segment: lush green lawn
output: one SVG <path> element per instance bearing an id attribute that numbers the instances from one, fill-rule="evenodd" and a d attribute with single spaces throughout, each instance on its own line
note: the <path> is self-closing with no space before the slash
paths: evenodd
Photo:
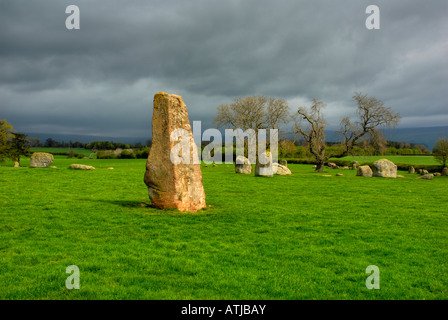
<path id="1" fill-rule="evenodd" d="M 196 214 L 179 214 L 172 210 L 162 211 L 151 208 L 143 180 L 146 160 L 79 160 L 56 156 L 54 169 L 0 167 L 0 299 L 448 299 L 448 229 L 447 196 L 448 177 L 435 177 L 433 181 L 417 180 L 415 175 L 399 172 L 406 178 L 392 179 L 356 177 L 352 170 L 329 170 L 324 173 L 313 173 L 311 165 L 289 165 L 294 176 L 263 178 L 235 174 L 233 165 L 202 168 L 207 201 L 211 207 Z M 80 290 L 69 290 L 65 287 L 66 269 L 70 264 L 80 267 Z M 380 268 L 380 290 L 366 290 L 366 268 L 371 264 Z M 74 171 L 67 169 L 70 163 L 81 163 L 96 166 L 96 171 Z M 334 176 L 336 172 L 344 173 L 341 177 Z M 21 165 L 30 164 L 25 159 Z"/>

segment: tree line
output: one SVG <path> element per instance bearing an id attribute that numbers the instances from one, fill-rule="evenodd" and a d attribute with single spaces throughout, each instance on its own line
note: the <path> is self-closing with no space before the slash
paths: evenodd
<path id="1" fill-rule="evenodd" d="M 108 150 L 120 148 L 125 149 L 133 148 L 140 149 L 151 145 L 151 140 L 147 140 L 144 145 L 140 142 L 134 144 L 125 144 L 120 142 L 104 141 L 95 141 L 88 143 L 84 143 L 77 141 L 73 142 L 72 140 L 60 142 L 52 138 L 47 138 L 43 144 L 40 138 L 28 137 L 29 147 L 39 147 L 62 148 L 83 148 L 91 150 Z"/>

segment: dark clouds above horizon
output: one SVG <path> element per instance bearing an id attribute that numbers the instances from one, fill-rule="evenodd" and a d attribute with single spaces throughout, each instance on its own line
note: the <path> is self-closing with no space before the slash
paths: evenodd
<path id="1" fill-rule="evenodd" d="M 210 126 L 218 105 L 231 102 L 235 97 L 261 94 L 287 99 L 292 110 L 316 97 L 327 103 L 327 120 L 332 125 L 337 125 L 341 117 L 353 112 L 355 106 L 351 98 L 355 91 L 374 96 L 402 115 L 401 127 L 424 127 L 448 125 L 448 4 L 446 0 L 422 2 L 417 0 L 373 1 L 324 0 L 310 1 L 211 0 L 171 1 L 116 0 L 100 1 L 0 0 L 0 119 L 7 119 L 17 131 L 112 136 L 146 136 L 150 134 L 153 94 L 163 91 L 182 95 L 188 107 L 190 120 L 203 120 L 205 127 Z M 81 15 L 81 30 L 66 30 L 65 25 L 65 7 L 71 4 L 79 5 Z M 381 9 L 381 30 L 365 29 L 365 8 L 372 3 Z"/>

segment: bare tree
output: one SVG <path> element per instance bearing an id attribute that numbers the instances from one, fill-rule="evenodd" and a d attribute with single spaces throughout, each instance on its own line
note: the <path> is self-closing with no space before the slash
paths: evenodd
<path id="1" fill-rule="evenodd" d="M 265 117 L 266 123 L 268 128 L 276 129 L 280 129 L 280 124 L 287 124 L 290 120 L 289 106 L 285 100 L 281 99 L 273 98 L 269 98 L 267 102 L 266 113 Z"/>
<path id="2" fill-rule="evenodd" d="M 233 129 L 241 129 L 245 131 L 251 128 L 256 136 L 260 129 L 280 129 L 281 124 L 286 124 L 289 120 L 289 107 L 286 100 L 256 95 L 258 96 L 254 96 L 244 97 L 235 99 L 230 105 L 220 105 L 217 109 L 217 115 L 214 120 L 218 127 L 225 127 Z"/>
<path id="3" fill-rule="evenodd" d="M 305 141 L 309 151 L 316 160 L 317 164 L 316 171 L 323 171 L 323 167 L 328 158 L 326 155 L 325 150 L 326 145 L 325 142 L 326 138 L 325 131 L 326 122 L 323 117 L 322 109 L 324 109 L 326 105 L 321 100 L 314 98 L 312 105 L 309 109 L 305 107 L 299 107 L 298 112 L 299 116 L 295 123 L 295 132 L 301 135 Z"/>
<path id="4" fill-rule="evenodd" d="M 400 117 L 399 113 L 394 113 L 390 108 L 384 107 L 384 103 L 373 97 L 369 97 L 360 93 L 355 93 L 353 98 L 357 103 L 357 109 L 358 121 L 352 122 L 349 117 L 345 117 L 341 120 L 339 133 L 342 138 L 341 151 L 334 154 L 327 154 L 326 150 L 324 129 L 326 124 L 322 114 L 322 110 L 325 106 L 319 99 L 313 99 L 313 103 L 310 109 L 301 106 L 298 110 L 299 117 L 307 122 L 308 126 L 305 128 L 301 126 L 300 122 L 296 122 L 296 132 L 303 136 L 308 143 L 309 150 L 316 160 L 317 164 L 316 171 L 322 171 L 326 161 L 331 158 L 338 158 L 343 157 L 351 153 L 356 143 L 364 136 L 370 136 L 370 138 L 380 140 L 380 137 L 378 129 L 382 127 L 392 127 L 398 124 Z"/>
<path id="5" fill-rule="evenodd" d="M 244 130 L 253 129 L 256 133 L 259 129 L 278 128 L 281 123 L 287 123 L 289 120 L 289 107 L 284 99 L 270 98 L 263 96 L 251 96 L 249 97 L 237 98 L 229 105 L 219 105 L 217 115 L 214 119 L 215 123 L 220 127 L 226 127 L 235 129 L 239 128 Z"/>
<path id="6" fill-rule="evenodd" d="M 364 136 L 369 135 L 373 138 L 378 137 L 378 129 L 382 127 L 393 127 L 397 125 L 401 117 L 398 113 L 394 113 L 390 108 L 384 106 L 383 102 L 373 97 L 369 97 L 360 93 L 355 93 L 353 98 L 357 103 L 357 108 L 358 122 L 352 123 L 349 117 L 346 117 L 341 120 L 341 127 L 339 133 L 343 139 L 342 145 L 343 147 L 343 151 L 336 155 L 331 155 L 331 157 L 343 157 L 349 154 L 353 149 L 357 141 Z"/>

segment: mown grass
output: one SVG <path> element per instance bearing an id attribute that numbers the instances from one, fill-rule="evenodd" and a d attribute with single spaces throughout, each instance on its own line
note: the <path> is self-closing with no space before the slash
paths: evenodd
<path id="1" fill-rule="evenodd" d="M 143 180 L 146 160 L 79 160 L 56 156 L 53 169 L 0 167 L 0 299 L 448 299 L 448 219 L 446 207 L 448 178 L 436 176 L 433 181 L 417 180 L 415 175 L 399 172 L 405 178 L 391 179 L 356 177 L 352 170 L 328 170 L 324 173 L 313 173 L 311 165 L 289 165 L 293 175 L 264 178 L 235 174 L 233 165 L 207 166 L 202 168 L 208 208 L 195 214 L 180 214 L 173 210 L 158 210 L 151 208 Z M 67 290 L 65 268 L 76 264 L 80 269 L 80 290 Z M 371 264 L 380 268 L 380 290 L 366 290 L 366 268 Z M 81 163 L 96 166 L 96 171 L 74 171 L 67 169 L 70 163 Z M 30 160 L 24 160 L 21 165 L 28 165 Z M 339 172 L 345 176 L 334 176 Z"/>

